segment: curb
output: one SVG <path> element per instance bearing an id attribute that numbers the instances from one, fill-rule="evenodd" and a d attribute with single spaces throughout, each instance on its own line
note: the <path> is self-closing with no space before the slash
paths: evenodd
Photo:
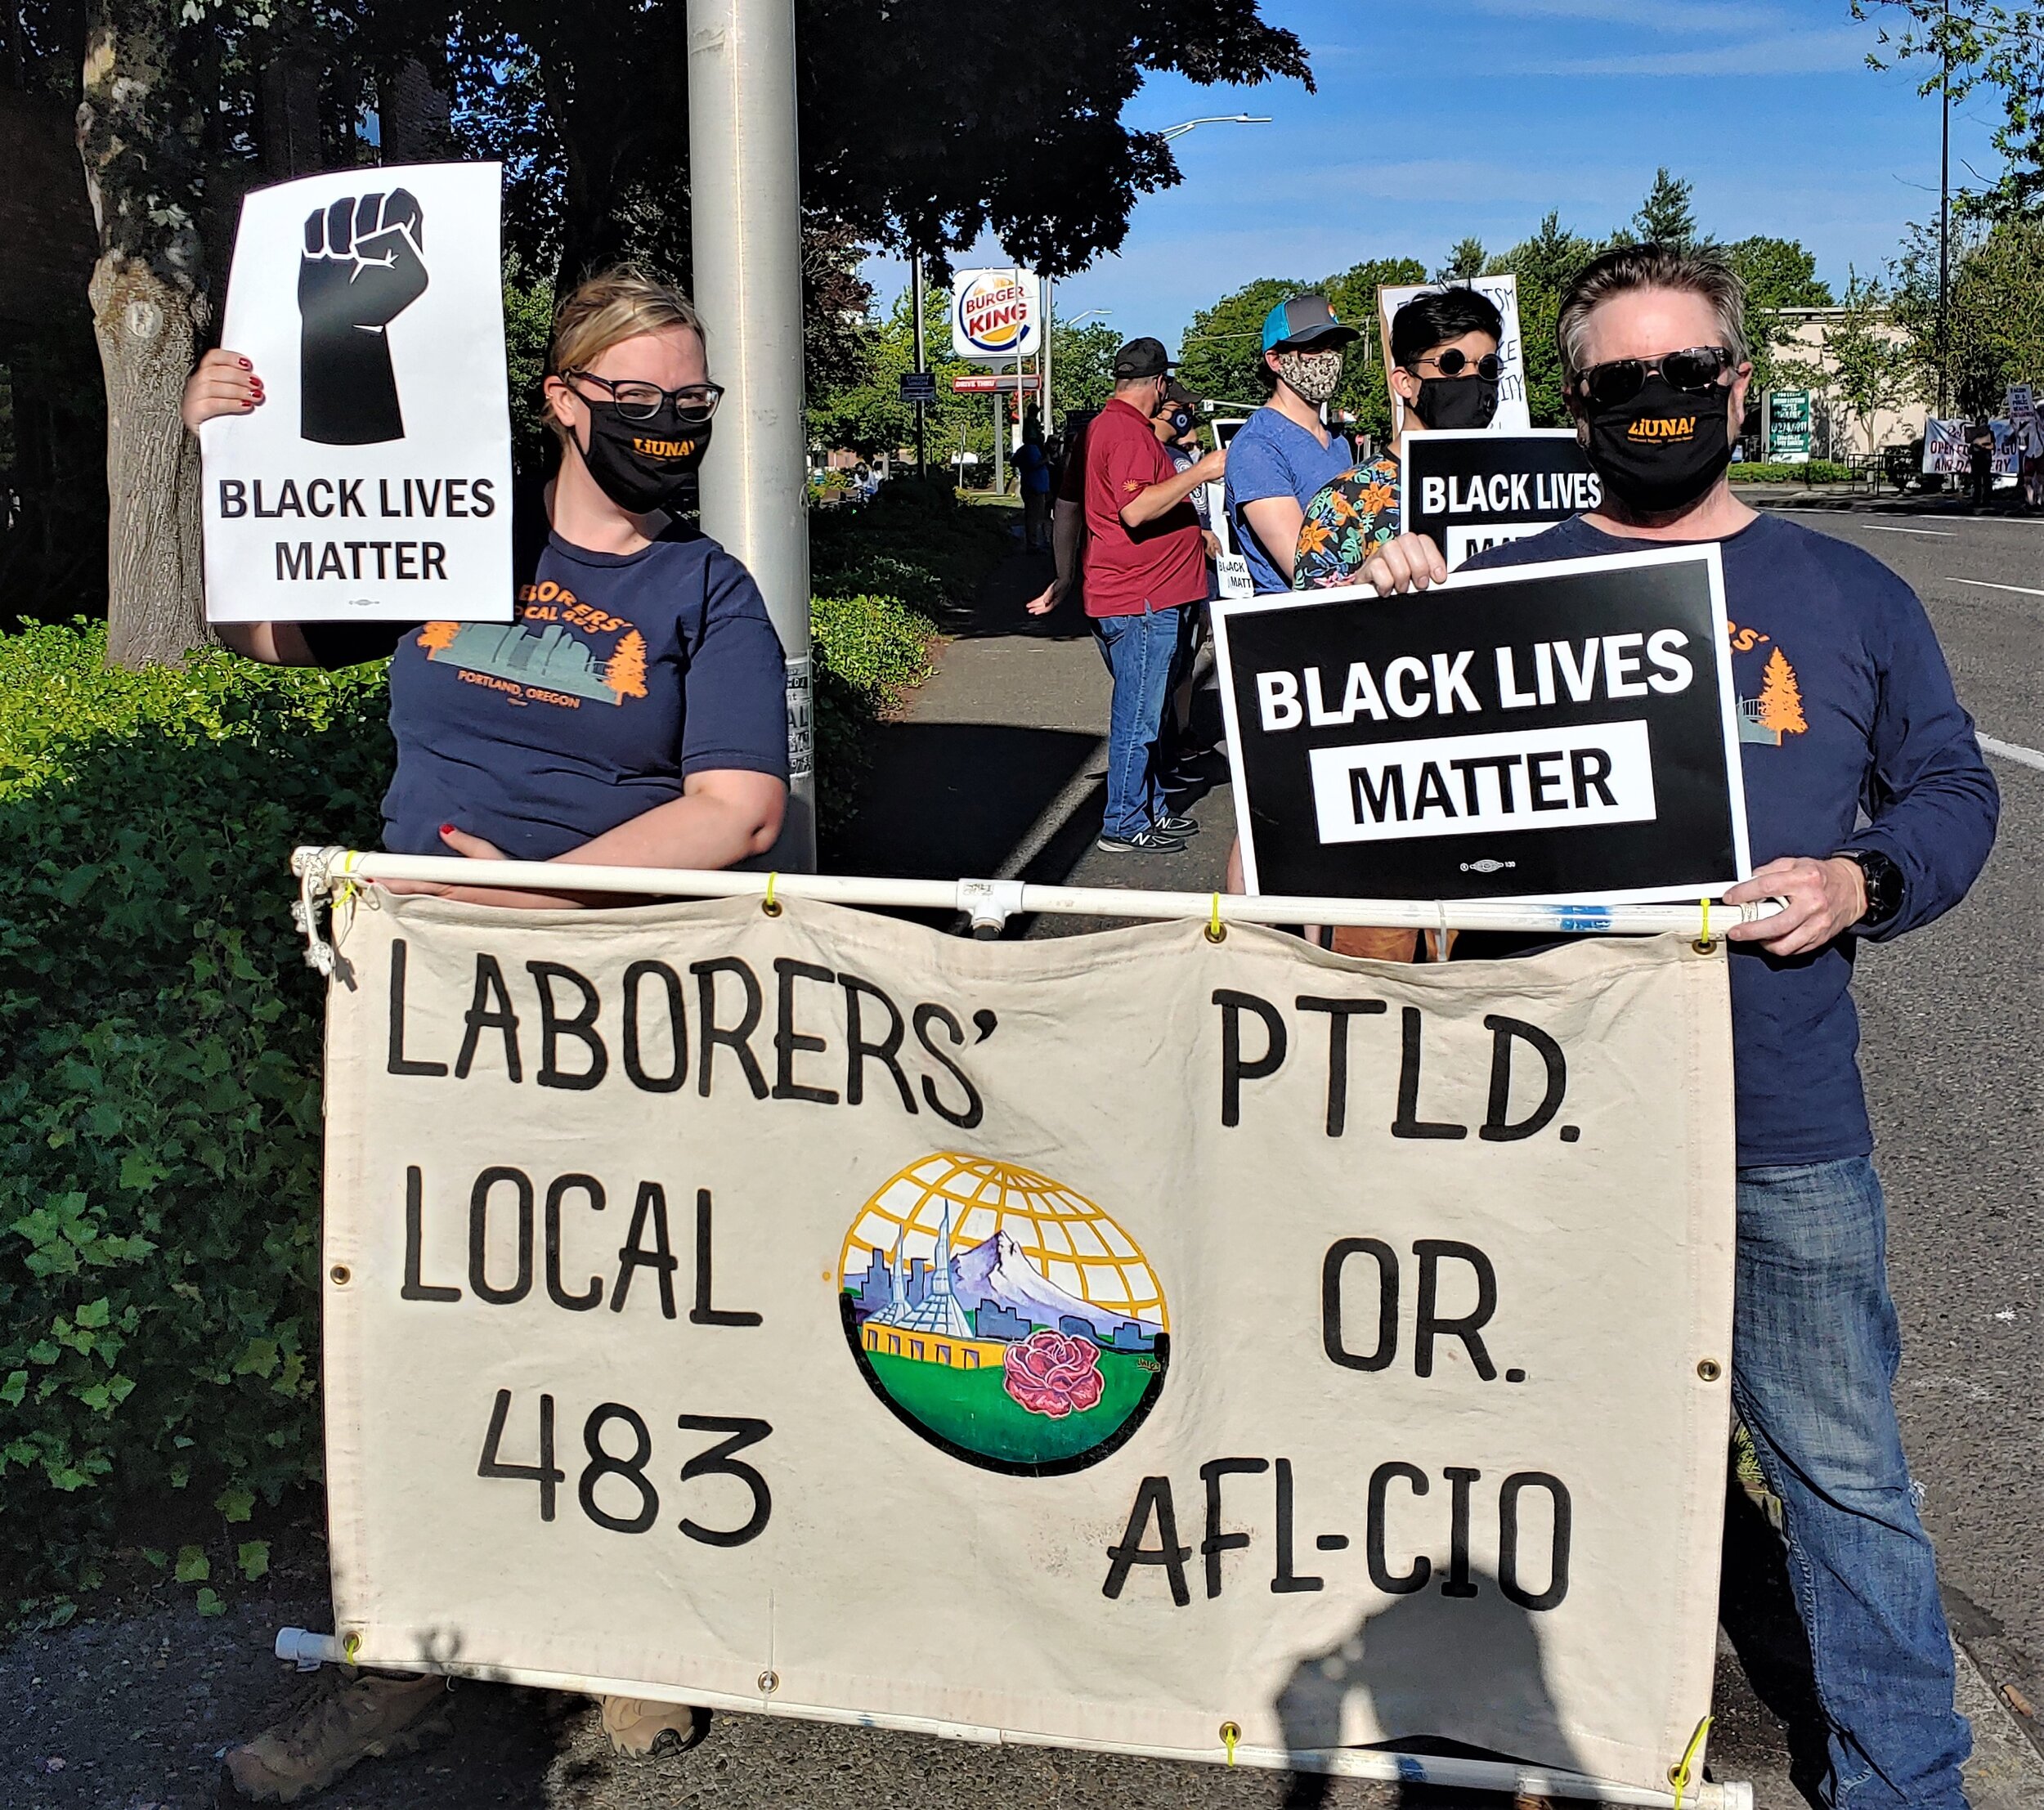
<path id="1" fill-rule="evenodd" d="M 2030 1810 L 2044 1799 L 2044 1758 L 2009 1705 L 1993 1688 L 1966 1650 L 1955 1639 L 1953 1647 L 1957 1669 L 1956 1705 L 1972 1724 L 1974 1752 L 1964 1767 L 1965 1785 L 1974 1810 Z"/>

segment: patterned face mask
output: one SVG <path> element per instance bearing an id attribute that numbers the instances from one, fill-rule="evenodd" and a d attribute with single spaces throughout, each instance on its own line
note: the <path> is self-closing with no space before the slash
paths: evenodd
<path id="1" fill-rule="evenodd" d="M 1343 353 L 1338 349 L 1321 352 L 1288 350 L 1279 352 L 1278 374 L 1285 383 L 1309 404 L 1320 405 L 1329 401 L 1338 387 L 1343 367 Z"/>

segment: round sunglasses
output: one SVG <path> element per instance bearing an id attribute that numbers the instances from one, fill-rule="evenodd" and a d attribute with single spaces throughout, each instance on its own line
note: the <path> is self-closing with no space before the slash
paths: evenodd
<path id="1" fill-rule="evenodd" d="M 724 387 L 710 383 L 684 386 L 670 392 L 650 383 L 633 381 L 612 382 L 582 369 L 565 370 L 560 374 L 568 382 L 587 382 L 604 389 L 624 419 L 646 422 L 657 415 L 664 402 L 673 402 L 678 420 L 684 425 L 697 426 L 709 422 L 724 392 Z"/>
<path id="2" fill-rule="evenodd" d="M 1577 392 L 1594 406 L 1606 409 L 1621 405 L 1638 396 L 1649 374 L 1658 374 L 1674 389 L 1690 393 L 1706 393 L 1735 363 L 1730 348 L 1720 346 L 1687 348 L 1648 359 L 1620 359 L 1592 366 L 1578 375 Z"/>
<path id="3" fill-rule="evenodd" d="M 1414 360 L 1409 368 L 1417 373 L 1417 366 L 1428 363 L 1433 363 L 1442 375 L 1451 378 L 1459 376 L 1467 370 L 1472 370 L 1477 376 L 1486 381 L 1497 381 L 1503 369 L 1499 355 L 1487 352 L 1472 361 L 1459 348 L 1450 347 L 1435 356 L 1425 356 Z"/>

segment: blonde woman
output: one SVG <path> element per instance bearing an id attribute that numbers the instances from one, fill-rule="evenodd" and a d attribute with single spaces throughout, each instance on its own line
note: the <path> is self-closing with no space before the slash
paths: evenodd
<path id="1" fill-rule="evenodd" d="M 701 458 L 721 390 L 710 381 L 702 324 L 687 298 L 642 273 L 625 268 L 590 278 L 558 311 L 545 386 L 546 419 L 560 450 L 556 476 L 519 513 L 516 618 L 511 625 L 433 622 L 401 630 L 355 625 L 264 623 L 224 628 L 237 651 L 267 663 L 338 665 L 388 653 L 397 771 L 383 805 L 385 846 L 399 853 L 463 855 L 479 865 L 501 859 L 718 869 L 770 849 L 779 831 L 787 791 L 783 654 L 750 574 L 714 540 L 673 535 L 667 514 Z M 408 1754 L 440 1725 L 442 1679 L 352 1673 L 224 1759 L 231 1790 L 257 1802 L 293 1802 L 331 1783 L 364 1757 Z M 607 1697 L 602 1718 L 615 1751 L 634 1758 L 681 1750 L 702 1736 L 707 1714 L 692 1707 Z M 186 426 L 262 407 L 262 381 L 247 359 L 224 349 L 207 354 L 187 384 L 182 413 Z M 477 885 L 393 886 L 508 907 L 576 906 L 578 895 Z"/>

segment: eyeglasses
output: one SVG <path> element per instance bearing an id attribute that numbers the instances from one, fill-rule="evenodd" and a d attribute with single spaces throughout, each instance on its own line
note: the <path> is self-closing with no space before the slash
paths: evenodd
<path id="1" fill-rule="evenodd" d="M 1472 368 L 1478 377 L 1486 381 L 1497 381 L 1503 368 L 1499 356 L 1494 353 L 1486 354 L 1472 361 L 1459 348 L 1450 347 L 1436 356 L 1425 356 L 1414 360 L 1407 368 L 1416 371 L 1418 365 L 1432 362 L 1444 377 L 1458 377 L 1467 369 Z"/>
<path id="2" fill-rule="evenodd" d="M 1716 346 L 1690 348 L 1648 359 L 1622 359 L 1594 365 L 1580 374 L 1576 383 L 1577 392 L 1595 407 L 1611 408 L 1624 405 L 1638 395 L 1649 374 L 1658 374 L 1675 389 L 1691 393 L 1707 392 L 1734 363 L 1730 348 Z"/>
<path id="3" fill-rule="evenodd" d="M 665 403 L 673 404 L 678 419 L 685 425 L 700 425 L 709 422 L 725 392 L 723 387 L 709 383 L 684 386 L 670 392 L 650 383 L 633 381 L 613 382 L 583 370 L 568 370 L 561 374 L 564 380 L 588 382 L 605 389 L 622 418 L 633 421 L 648 421 L 657 416 Z"/>

